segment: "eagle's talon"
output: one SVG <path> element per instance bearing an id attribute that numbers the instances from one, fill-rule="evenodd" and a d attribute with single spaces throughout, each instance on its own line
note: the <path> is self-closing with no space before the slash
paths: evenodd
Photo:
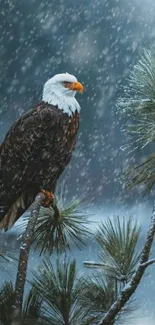
<path id="1" fill-rule="evenodd" d="M 45 198 L 42 202 L 42 206 L 48 208 L 52 205 L 54 198 L 54 197 L 53 193 L 50 192 L 45 190 L 41 190 L 41 191 L 45 196 Z"/>

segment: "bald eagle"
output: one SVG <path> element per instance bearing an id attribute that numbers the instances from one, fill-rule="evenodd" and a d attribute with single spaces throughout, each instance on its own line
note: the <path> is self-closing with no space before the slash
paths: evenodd
<path id="1" fill-rule="evenodd" d="M 83 92 L 83 85 L 77 81 L 76 77 L 68 73 L 56 74 L 44 84 L 43 91 L 42 101 L 23 115 L 12 125 L 0 147 L 0 229 L 6 230 L 11 228 L 16 221 L 28 208 L 33 202 L 35 197 L 42 189 L 54 193 L 58 179 L 67 165 L 70 161 L 75 145 L 77 131 L 79 127 L 79 120 L 80 106 L 75 97 L 76 91 Z"/>

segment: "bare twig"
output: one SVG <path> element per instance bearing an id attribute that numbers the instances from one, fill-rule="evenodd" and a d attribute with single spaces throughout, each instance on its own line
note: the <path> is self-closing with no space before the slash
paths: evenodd
<path id="1" fill-rule="evenodd" d="M 113 303 L 109 310 L 104 316 L 99 324 L 100 325 L 109 325 L 116 317 L 133 294 L 137 288 L 142 278 L 147 267 L 152 264 L 155 263 L 155 260 L 148 260 L 149 258 L 150 253 L 155 233 L 155 201 L 154 203 L 153 210 L 150 227 L 149 228 L 144 246 L 142 252 L 141 256 L 140 261 L 136 270 L 131 279 L 128 283 L 123 289 L 117 300 Z"/>

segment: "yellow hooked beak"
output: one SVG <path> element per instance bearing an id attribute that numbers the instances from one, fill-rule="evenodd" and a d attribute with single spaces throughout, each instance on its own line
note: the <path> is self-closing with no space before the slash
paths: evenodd
<path id="1" fill-rule="evenodd" d="M 84 88 L 82 84 L 79 82 L 73 82 L 75 83 L 71 83 L 67 85 L 67 89 L 68 88 L 72 90 L 77 91 L 81 93 L 83 93 Z"/>

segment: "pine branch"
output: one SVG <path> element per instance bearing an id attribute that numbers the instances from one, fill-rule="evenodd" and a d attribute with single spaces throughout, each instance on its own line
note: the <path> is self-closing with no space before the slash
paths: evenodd
<path id="1" fill-rule="evenodd" d="M 112 305 L 109 310 L 104 316 L 99 324 L 100 325 L 109 325 L 116 317 L 120 312 L 132 295 L 133 295 L 137 288 L 144 274 L 147 267 L 152 264 L 149 260 L 150 253 L 155 233 L 155 203 L 154 201 L 153 211 L 150 226 L 147 233 L 146 239 L 141 255 L 140 261 L 135 272 L 134 273 L 131 279 L 121 292 L 118 298 Z"/>
<path id="2" fill-rule="evenodd" d="M 124 216 L 121 220 L 119 216 L 112 219 L 108 218 L 105 223 L 101 223 L 99 226 L 95 236 L 100 248 L 100 252 L 99 256 L 102 263 L 104 263 L 104 272 L 112 277 L 126 281 L 126 284 L 130 280 L 135 270 L 140 258 L 140 254 L 137 251 L 137 246 L 140 234 L 141 228 L 137 224 L 131 217 L 127 220 Z"/>
<path id="3" fill-rule="evenodd" d="M 155 184 L 155 154 L 153 153 L 148 157 L 144 159 L 143 160 L 143 161 L 135 166 L 128 168 L 125 173 L 125 177 L 128 179 L 128 183 L 126 187 L 129 189 L 135 186 L 142 184 L 144 185 L 144 191 L 143 189 L 144 194 L 150 192 Z"/>
<path id="4" fill-rule="evenodd" d="M 155 46 L 154 44 L 147 49 L 142 49 L 139 58 L 130 73 L 128 80 L 128 86 L 124 86 L 124 99 L 120 98 L 117 104 L 120 114 L 123 114 L 123 120 L 125 114 L 126 122 L 123 127 L 124 137 L 127 142 L 120 148 L 124 151 L 126 150 L 128 154 L 138 149 L 143 149 L 150 144 L 155 144 Z M 144 194 L 150 192 L 155 184 L 154 158 L 154 154 L 152 154 L 143 162 L 130 168 L 125 175 L 125 176 L 129 177 L 129 182 L 126 187 L 130 188 L 139 184 L 145 185 Z"/>
<path id="5" fill-rule="evenodd" d="M 155 263 L 155 259 L 151 259 L 151 260 L 146 261 L 148 262 L 142 263 L 142 266 L 146 268 L 151 265 Z"/>
<path id="6" fill-rule="evenodd" d="M 82 277 L 77 280 L 76 273 L 76 260 L 70 261 L 66 259 L 66 256 L 64 260 L 58 258 L 55 265 L 51 262 L 49 258 L 44 259 L 42 264 L 39 268 L 37 274 L 35 271 L 32 284 L 36 291 L 43 300 L 44 301 L 42 310 L 45 318 L 46 316 L 49 320 L 49 324 L 54 325 L 58 325 L 62 324 L 67 325 L 84 325 L 85 316 L 87 316 L 87 310 L 85 314 L 85 312 L 79 303 L 79 299 L 83 293 L 84 284 Z"/>
<path id="7" fill-rule="evenodd" d="M 85 241 L 91 234 L 86 225 L 92 222 L 88 220 L 88 216 L 86 210 L 86 203 L 88 202 L 88 198 L 82 197 L 78 199 L 74 198 L 69 203 L 62 202 L 63 193 L 59 193 L 62 195 L 55 196 L 55 201 L 54 199 L 51 208 L 41 208 L 35 229 L 34 238 L 34 249 L 39 251 L 40 255 L 45 253 L 51 255 L 55 250 L 57 253 L 61 253 L 67 249 L 71 250 L 71 243 L 75 244 L 80 250 L 82 245 L 86 245 Z M 25 215 L 22 227 L 26 227 L 25 226 L 29 217 Z"/>
<path id="8" fill-rule="evenodd" d="M 28 260 L 31 245 L 33 241 L 34 231 L 37 220 L 42 202 L 45 198 L 45 195 L 42 193 L 40 193 L 36 196 L 31 213 L 25 233 L 22 245 L 21 244 L 19 261 L 15 289 L 15 302 L 13 308 L 13 313 L 12 318 L 13 320 L 12 325 L 20 325 L 21 323 L 20 318 L 21 320 L 22 307 L 24 291 L 27 270 Z"/>

